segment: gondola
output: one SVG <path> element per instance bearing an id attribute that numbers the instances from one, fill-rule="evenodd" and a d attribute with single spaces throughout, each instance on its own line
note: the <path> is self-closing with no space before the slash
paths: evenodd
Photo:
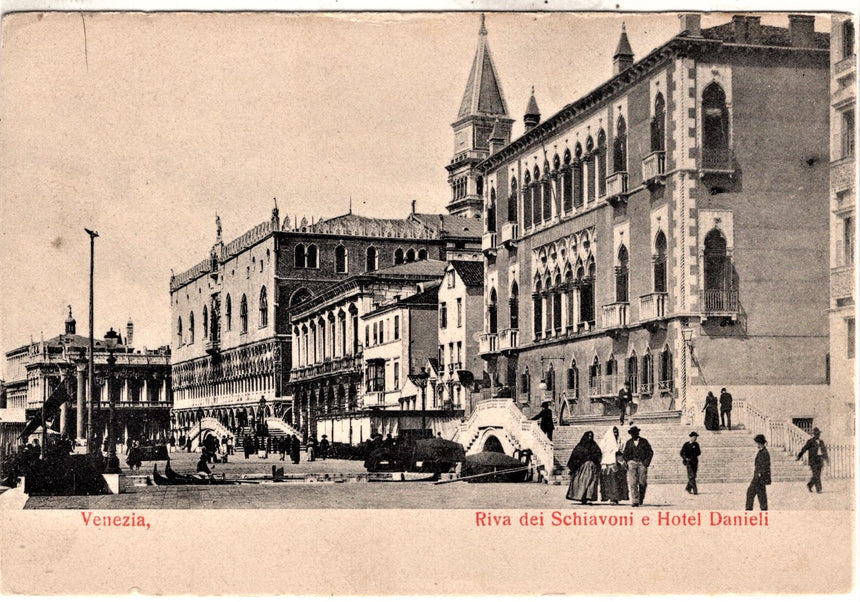
<path id="1" fill-rule="evenodd" d="M 205 476 L 201 475 L 182 475 L 173 471 L 168 460 L 165 467 L 165 477 L 162 477 L 157 471 L 157 467 L 154 467 L 153 474 L 156 484 L 177 485 L 209 485 L 236 484 L 247 481 L 227 480 L 224 474 L 220 476 L 212 475 Z"/>
<path id="2" fill-rule="evenodd" d="M 157 467 L 157 463 L 153 467 L 153 480 L 155 484 L 160 486 L 163 485 L 170 485 L 170 480 L 163 476 L 159 473 Z"/>

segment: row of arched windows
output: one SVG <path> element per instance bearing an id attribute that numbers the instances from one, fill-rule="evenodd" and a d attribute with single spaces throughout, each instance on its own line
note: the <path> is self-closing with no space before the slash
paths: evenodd
<path id="1" fill-rule="evenodd" d="M 195 315 L 193 311 L 189 313 L 187 332 L 183 327 L 183 321 L 181 315 L 178 319 L 177 326 L 178 346 L 195 343 Z M 204 306 L 202 312 L 202 328 L 203 339 L 217 339 L 218 333 L 217 315 L 214 311 L 210 314 L 208 306 Z M 269 318 L 269 307 L 266 287 L 264 285 L 259 293 L 258 302 L 258 326 L 262 328 L 268 326 Z M 239 316 L 241 334 L 248 331 L 248 304 L 247 297 L 243 293 L 240 303 Z M 224 329 L 228 331 L 232 330 L 232 300 L 229 294 L 225 298 L 224 313 Z"/>
<path id="2" fill-rule="evenodd" d="M 320 260 L 318 249 L 315 244 L 299 244 L 295 246 L 294 257 L 294 267 L 299 268 L 315 269 L 319 268 Z M 411 248 L 406 250 L 399 248 L 394 251 L 393 264 L 398 265 L 428 258 L 428 252 L 426 248 L 416 250 Z M 348 249 L 343 245 L 338 245 L 334 251 L 335 273 L 344 274 L 349 272 Z M 365 256 L 365 271 L 373 271 L 379 268 L 379 253 L 373 245 L 366 249 Z"/>
<path id="3" fill-rule="evenodd" d="M 592 256 L 585 265 L 581 265 L 577 268 L 575 279 L 570 266 L 566 270 L 563 277 L 559 271 L 554 278 L 548 275 L 543 282 L 539 277 L 535 282 L 532 296 L 533 300 L 534 336 L 536 340 L 546 336 L 559 335 L 566 331 L 586 325 L 593 326 L 595 319 L 595 290 L 594 285 L 596 269 L 594 260 Z"/>

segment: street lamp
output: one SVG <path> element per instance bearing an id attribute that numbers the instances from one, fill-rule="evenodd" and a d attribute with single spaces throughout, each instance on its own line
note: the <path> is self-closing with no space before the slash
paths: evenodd
<path id="1" fill-rule="evenodd" d="M 88 387 L 89 401 L 87 405 L 87 427 L 86 431 L 87 453 L 90 454 L 96 452 L 93 448 L 93 409 L 94 397 L 93 393 L 94 389 L 94 282 L 94 239 L 99 236 L 97 231 L 84 228 L 90 238 L 90 268 L 89 291 L 89 329 L 88 352 Z"/>
<path id="2" fill-rule="evenodd" d="M 107 383 L 108 389 L 109 413 L 109 429 L 108 434 L 109 440 L 107 466 L 107 474 L 116 474 L 120 472 L 119 463 L 116 453 L 115 418 L 115 402 L 113 392 L 113 383 L 115 376 L 115 366 L 117 359 L 113 353 L 119 342 L 119 336 L 112 327 L 105 335 L 104 339 L 108 352 L 107 362 L 109 367 Z"/>
<path id="3" fill-rule="evenodd" d="M 681 331 L 684 342 L 688 346 L 692 353 L 693 349 L 692 340 L 693 330 L 692 328 L 682 328 Z"/>

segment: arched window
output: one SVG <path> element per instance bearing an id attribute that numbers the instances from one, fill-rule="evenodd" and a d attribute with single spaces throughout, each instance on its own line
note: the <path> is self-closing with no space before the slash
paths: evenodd
<path id="1" fill-rule="evenodd" d="M 242 333 L 246 333 L 248 329 L 248 313 L 247 300 L 245 295 L 243 294 L 240 304 L 240 327 Z"/>
<path id="2" fill-rule="evenodd" d="M 267 292 L 265 286 L 261 290 L 259 297 L 259 325 L 262 327 L 266 327 L 268 324 L 268 305 Z"/>
<path id="3" fill-rule="evenodd" d="M 573 169 L 573 183 L 574 205 L 575 208 L 579 208 L 583 206 L 584 200 L 584 192 L 583 188 L 584 182 L 584 167 L 582 159 L 582 153 L 583 153 L 581 144 L 577 143 L 575 150 L 575 161 Z"/>
<path id="4" fill-rule="evenodd" d="M 596 188 L 595 184 L 596 178 L 596 158 L 594 142 L 591 136 L 589 136 L 586 141 L 586 163 L 587 181 L 586 185 L 587 189 L 587 197 L 589 203 L 596 199 Z"/>
<path id="5" fill-rule="evenodd" d="M 419 261 L 428 259 L 428 254 L 427 249 L 421 248 L 423 249 L 419 249 L 417 256 L 417 258 Z"/>
<path id="6" fill-rule="evenodd" d="M 520 384 L 520 394 L 530 398 L 530 374 L 529 369 L 527 366 L 524 371 L 521 375 Z"/>
<path id="7" fill-rule="evenodd" d="M 496 232 L 496 195 L 495 188 L 491 186 L 490 195 L 490 201 L 487 207 L 486 224 L 487 232 Z"/>
<path id="8" fill-rule="evenodd" d="M 652 356 L 649 348 L 643 356 L 641 360 L 641 366 L 640 393 L 650 395 L 653 390 L 653 375 Z"/>
<path id="9" fill-rule="evenodd" d="M 508 223 L 516 223 L 518 219 L 518 190 L 516 177 L 511 179 L 511 193 L 508 202 Z"/>
<path id="10" fill-rule="evenodd" d="M 518 310 L 519 292 L 517 283 L 514 279 L 511 289 L 511 295 L 509 300 L 510 308 L 510 329 L 518 329 Z"/>
<path id="11" fill-rule="evenodd" d="M 606 380 L 604 390 L 605 393 L 613 393 L 620 389 L 620 384 L 622 383 L 617 382 L 618 378 L 618 368 L 617 361 L 614 356 L 614 354 L 611 354 L 605 364 L 605 372 Z"/>
<path id="12" fill-rule="evenodd" d="M 589 388 L 591 397 L 599 395 L 601 387 L 601 367 L 599 359 L 596 355 L 592 363 L 589 367 Z"/>
<path id="13" fill-rule="evenodd" d="M 228 294 L 226 298 L 225 306 L 225 310 L 226 330 L 230 331 L 232 327 L 232 304 L 230 295 Z"/>
<path id="14" fill-rule="evenodd" d="M 542 220 L 541 184 L 540 181 L 541 174 L 537 166 L 535 166 L 533 174 L 532 195 L 532 220 L 535 226 L 539 225 Z"/>
<path id="15" fill-rule="evenodd" d="M 639 369 L 637 356 L 634 350 L 631 355 L 627 360 L 625 381 L 628 386 L 628 390 L 633 394 L 637 394 L 639 385 L 638 380 Z"/>
<path id="16" fill-rule="evenodd" d="M 209 334 L 208 307 L 204 305 L 202 313 L 203 337 L 204 340 L 208 338 Z"/>
<path id="17" fill-rule="evenodd" d="M 547 391 L 554 391 L 554 369 L 552 364 L 550 363 L 547 369 L 544 374 L 544 381 L 545 387 Z"/>
<path id="18" fill-rule="evenodd" d="M 731 286 L 731 276 L 727 253 L 727 245 L 726 240 L 718 229 L 714 228 L 706 235 L 704 243 L 704 281 L 706 290 L 729 290 Z"/>
<path id="19" fill-rule="evenodd" d="M 654 110 L 654 116 L 651 121 L 651 152 L 662 151 L 665 149 L 665 102 L 662 93 L 658 93 L 655 99 Z"/>
<path id="20" fill-rule="evenodd" d="M 580 321 L 586 323 L 593 323 L 595 320 L 595 301 L 594 294 L 595 266 L 593 258 L 590 258 L 587 271 L 580 270 L 578 277 L 580 281 Z"/>
<path id="21" fill-rule="evenodd" d="M 654 292 L 667 292 L 666 255 L 667 244 L 665 236 L 661 229 L 657 235 L 655 241 L 654 272 Z"/>
<path id="22" fill-rule="evenodd" d="M 336 273 L 344 274 L 348 272 L 348 262 L 347 249 L 342 245 L 338 245 L 335 249 L 335 269 Z"/>
<path id="23" fill-rule="evenodd" d="M 497 294 L 495 288 L 492 288 L 490 292 L 488 308 L 488 333 L 494 334 L 498 332 L 497 323 Z"/>
<path id="24" fill-rule="evenodd" d="M 552 218 L 553 212 L 553 196 L 552 183 L 549 177 L 549 173 L 545 173 L 545 180 L 542 185 L 543 193 L 542 192 L 543 200 L 543 220 L 548 221 Z"/>
<path id="25" fill-rule="evenodd" d="M 302 244 L 297 244 L 294 251 L 294 266 L 297 268 L 302 268 L 306 267 L 306 259 L 305 246 Z"/>
<path id="26" fill-rule="evenodd" d="M 617 123 L 616 134 L 614 142 L 613 155 L 613 172 L 627 172 L 627 133 L 626 122 L 622 116 L 619 116 Z"/>
<path id="27" fill-rule="evenodd" d="M 658 384 L 661 391 L 670 391 L 673 387 L 673 360 L 671 351 L 667 345 L 662 352 L 660 359 L 659 382 Z"/>
<path id="28" fill-rule="evenodd" d="M 476 179 L 476 193 L 479 197 L 483 195 L 483 177 L 479 175 Z"/>
<path id="29" fill-rule="evenodd" d="M 319 267 L 317 246 L 315 244 L 311 244 L 307 246 L 306 261 L 306 267 L 315 269 Z"/>
<path id="30" fill-rule="evenodd" d="M 178 344 L 179 346 L 183 345 L 183 327 L 181 315 L 178 319 L 177 332 L 178 340 Z"/>
<path id="31" fill-rule="evenodd" d="M 531 180 L 530 172 L 526 171 L 524 177 L 523 200 L 524 228 L 529 229 L 532 225 L 532 188 L 530 184 Z"/>
<path id="32" fill-rule="evenodd" d="M 703 118 L 702 137 L 702 167 L 707 168 L 712 167 L 723 167 L 727 165 L 729 160 L 729 118 L 725 93 L 718 83 L 714 82 L 705 88 L 702 98 L 702 114 Z"/>
<path id="33" fill-rule="evenodd" d="M 189 344 L 193 344 L 195 341 L 195 321 L 193 312 L 191 312 L 189 319 Z"/>
<path id="34" fill-rule="evenodd" d="M 534 338 L 538 340 L 541 336 L 543 328 L 543 312 L 540 281 L 538 281 L 535 286 L 533 297 L 533 316 Z"/>
<path id="35" fill-rule="evenodd" d="M 403 249 L 399 248 L 394 251 L 394 265 L 400 265 L 404 263 L 404 253 Z"/>
<path id="36" fill-rule="evenodd" d="M 553 327 L 557 335 L 560 334 L 562 323 L 562 289 L 561 274 L 556 274 L 554 285 L 554 289 L 552 293 L 553 317 Z"/>
<path id="37" fill-rule="evenodd" d="M 571 211 L 573 207 L 573 190 L 572 183 L 573 175 L 570 164 L 571 160 L 571 154 L 569 149 L 565 149 L 563 166 L 561 170 L 562 186 L 562 196 L 563 212 L 567 213 Z"/>
<path id="38" fill-rule="evenodd" d="M 377 251 L 374 246 L 369 246 L 366 251 L 366 271 L 375 271 L 378 267 L 378 262 Z"/>
<path id="39" fill-rule="evenodd" d="M 406 263 L 410 263 L 415 261 L 415 250 L 411 248 L 406 251 L 405 258 Z"/>
<path id="40" fill-rule="evenodd" d="M 617 258 L 618 262 L 615 269 L 616 273 L 616 302 L 628 302 L 629 299 L 628 294 L 629 276 L 628 272 L 629 268 L 629 257 L 626 247 L 622 244 L 619 249 Z"/>
<path id="41" fill-rule="evenodd" d="M 607 159 L 606 142 L 606 136 L 605 131 L 601 128 L 598 134 L 597 143 L 597 167 L 598 193 L 600 197 L 606 196 Z"/>
<path id="42" fill-rule="evenodd" d="M 578 392 L 579 388 L 579 374 L 575 359 L 572 359 L 570 365 L 567 370 L 567 388 L 570 397 L 577 398 L 579 394 Z"/>

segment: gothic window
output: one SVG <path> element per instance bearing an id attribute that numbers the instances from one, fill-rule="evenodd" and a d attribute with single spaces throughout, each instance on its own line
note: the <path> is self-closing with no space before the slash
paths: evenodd
<path id="1" fill-rule="evenodd" d="M 639 372 L 638 359 L 634 350 L 631 355 L 627 360 L 625 382 L 627 383 L 629 391 L 634 394 L 638 392 L 638 376 Z"/>
<path id="2" fill-rule="evenodd" d="M 665 147 L 665 102 L 662 93 L 658 93 L 655 99 L 654 110 L 654 116 L 651 121 L 651 152 L 663 151 Z"/>
<path id="3" fill-rule="evenodd" d="M 523 200 L 524 228 L 529 229 L 532 225 L 532 188 L 530 184 L 531 180 L 530 172 L 526 171 L 524 178 Z"/>
<path id="4" fill-rule="evenodd" d="M 497 323 L 497 294 L 495 288 L 492 288 L 490 292 L 488 308 L 488 333 L 494 334 L 498 332 Z"/>
<path id="5" fill-rule="evenodd" d="M 428 258 L 428 254 L 427 249 L 421 248 L 423 249 L 419 249 L 417 256 L 418 260 L 425 260 Z"/>
<path id="6" fill-rule="evenodd" d="M 605 131 L 601 128 L 598 134 L 597 145 L 597 168 L 598 190 L 598 194 L 601 198 L 606 195 L 606 181 L 607 173 L 606 169 L 607 165 L 606 138 Z"/>
<path id="7" fill-rule="evenodd" d="M 476 179 L 476 193 L 479 197 L 483 195 L 483 177 L 479 175 Z"/>
<path id="8" fill-rule="evenodd" d="M 518 218 L 518 198 L 517 191 L 518 191 L 516 178 L 512 178 L 511 183 L 511 193 L 508 202 L 508 223 L 516 223 Z"/>
<path id="9" fill-rule="evenodd" d="M 406 263 L 410 263 L 415 261 L 415 250 L 410 248 L 406 251 L 405 258 Z"/>
<path id="10" fill-rule="evenodd" d="M 373 271 L 377 269 L 378 265 L 377 251 L 374 246 L 369 246 L 366 251 L 366 271 Z"/>
<path id="11" fill-rule="evenodd" d="M 589 260 L 587 272 L 584 272 L 581 267 L 578 274 L 578 280 L 580 280 L 580 321 L 583 322 L 593 323 L 595 319 L 595 301 L 594 292 L 595 266 L 593 258 Z"/>
<path id="12" fill-rule="evenodd" d="M 596 177 L 596 157 L 594 151 L 594 144 L 593 139 L 589 136 L 586 142 L 586 150 L 587 156 L 586 160 L 587 182 L 587 196 L 588 202 L 594 201 L 596 197 L 596 189 L 595 185 Z"/>
<path id="13" fill-rule="evenodd" d="M 543 312 L 540 281 L 538 281 L 535 286 L 535 290 L 533 296 L 533 322 L 535 339 L 539 339 L 543 329 Z"/>
<path id="14" fill-rule="evenodd" d="M 496 232 L 496 194 L 494 186 L 490 191 L 490 202 L 487 207 L 487 213 L 486 220 L 487 232 Z"/>
<path id="15" fill-rule="evenodd" d="M 553 327 L 557 334 L 560 332 L 562 324 L 562 301 L 561 278 L 560 274 L 556 274 L 555 287 L 552 294 L 553 316 Z"/>
<path id="16" fill-rule="evenodd" d="M 546 180 L 544 181 L 542 186 L 543 192 L 543 221 L 549 221 L 552 217 L 552 207 L 553 203 L 552 184 L 548 172 L 545 175 Z"/>
<path id="17" fill-rule="evenodd" d="M 575 157 L 576 157 L 573 169 L 573 181 L 574 207 L 579 208 L 583 206 L 584 200 L 584 193 L 583 189 L 584 181 L 584 167 L 582 159 L 582 147 L 578 142 L 575 148 Z"/>
<path id="18" fill-rule="evenodd" d="M 853 156 L 855 152 L 855 114 L 853 108 L 841 112 L 841 157 L 844 158 Z"/>
<path id="19" fill-rule="evenodd" d="M 613 152 L 613 172 L 627 172 L 627 131 L 626 122 L 623 116 L 619 116 L 617 123 Z"/>
<path id="20" fill-rule="evenodd" d="M 204 305 L 202 313 L 203 338 L 204 340 L 208 338 L 209 334 L 208 313 L 208 307 Z"/>
<path id="21" fill-rule="evenodd" d="M 654 292 L 666 292 L 667 288 L 666 259 L 666 249 L 667 245 L 666 238 L 663 232 L 659 230 L 655 242 L 654 275 Z"/>
<path id="22" fill-rule="evenodd" d="M 567 213 L 571 211 L 573 207 L 572 174 L 570 167 L 571 156 L 570 151 L 566 148 L 564 155 L 564 167 L 562 173 L 562 190 L 563 212 Z"/>
<path id="23" fill-rule="evenodd" d="M 612 383 L 613 379 L 610 377 L 617 376 L 618 372 L 617 360 L 615 359 L 614 354 L 610 354 L 610 355 L 605 365 L 605 374 L 609 382 Z"/>
<path id="24" fill-rule="evenodd" d="M 535 166 L 533 175 L 534 179 L 532 187 L 532 220 L 535 226 L 539 225 L 542 220 L 541 186 L 540 181 L 540 177 L 541 175 L 539 169 Z"/>
<path id="25" fill-rule="evenodd" d="M 666 346 L 660 356 L 659 385 L 660 391 L 670 391 L 673 387 L 673 361 L 672 354 L 668 346 Z"/>
<path id="26" fill-rule="evenodd" d="M 265 286 L 261 290 L 259 297 L 259 323 L 260 327 L 266 327 L 268 324 L 268 307 L 267 292 Z"/>
<path id="27" fill-rule="evenodd" d="M 706 291 L 725 291 L 731 289 L 731 267 L 728 260 L 726 240 L 718 229 L 714 228 L 706 235 L 704 243 L 704 279 Z"/>
<path id="28" fill-rule="evenodd" d="M 248 315 L 247 298 L 243 293 L 240 304 L 240 321 L 241 333 L 246 333 L 248 329 Z"/>
<path id="29" fill-rule="evenodd" d="M 232 304 L 230 295 L 228 294 L 226 298 L 225 308 L 225 312 L 226 330 L 230 331 L 232 327 Z"/>
<path id="30" fill-rule="evenodd" d="M 570 366 L 567 370 L 567 389 L 574 398 L 578 397 L 579 381 L 579 377 L 578 370 L 575 359 L 572 359 Z"/>
<path id="31" fill-rule="evenodd" d="M 335 272 L 343 274 L 348 272 L 347 263 L 347 252 L 346 248 L 342 245 L 338 245 L 335 249 Z"/>
<path id="32" fill-rule="evenodd" d="M 306 259 L 305 246 L 302 244 L 297 244 L 295 248 L 294 255 L 294 266 L 297 268 L 302 268 L 306 267 Z"/>
<path id="33" fill-rule="evenodd" d="M 616 275 L 616 302 L 628 302 L 629 298 L 629 257 L 626 247 L 622 244 L 619 249 L 617 258 L 618 262 L 615 269 Z"/>
<path id="34" fill-rule="evenodd" d="M 851 19 L 847 19 L 842 25 L 842 54 L 841 58 L 847 58 L 854 54 L 854 43 L 855 33 L 854 24 Z"/>
<path id="35" fill-rule="evenodd" d="M 592 363 L 589 367 L 589 387 L 593 393 L 595 392 L 599 392 L 601 376 L 601 367 L 598 356 L 595 356 Z"/>
<path id="36" fill-rule="evenodd" d="M 544 375 L 544 383 L 547 391 L 554 391 L 554 367 L 550 363 Z"/>
<path id="37" fill-rule="evenodd" d="M 518 306 L 519 296 L 518 285 L 516 281 L 514 281 L 511 287 L 511 295 L 509 300 L 510 308 L 510 329 L 518 329 Z"/>
<path id="38" fill-rule="evenodd" d="M 530 376 L 529 369 L 527 366 L 524 371 L 521 375 L 520 384 L 520 393 L 525 396 L 530 397 Z"/>
<path id="39" fill-rule="evenodd" d="M 177 335 L 178 337 L 178 344 L 179 346 L 183 345 L 183 328 L 182 319 L 180 316 L 178 319 Z"/>
<path id="40" fill-rule="evenodd" d="M 404 263 L 404 253 L 403 249 L 399 248 L 395 250 L 394 255 L 394 265 L 399 265 Z"/>
<path id="41" fill-rule="evenodd" d="M 319 267 L 318 258 L 318 252 L 316 244 L 311 244 L 307 246 L 306 257 L 306 267 L 315 269 Z"/>
<path id="42" fill-rule="evenodd" d="M 720 167 L 728 163 L 729 135 L 729 123 L 725 92 L 717 83 L 713 82 L 705 88 L 702 98 L 703 127 L 702 132 L 702 157 L 703 167 Z"/>
<path id="43" fill-rule="evenodd" d="M 653 387 L 653 375 L 652 356 L 649 349 L 645 351 L 647 352 L 643 355 L 641 363 L 641 369 L 640 392 L 646 394 L 651 394 Z"/>

